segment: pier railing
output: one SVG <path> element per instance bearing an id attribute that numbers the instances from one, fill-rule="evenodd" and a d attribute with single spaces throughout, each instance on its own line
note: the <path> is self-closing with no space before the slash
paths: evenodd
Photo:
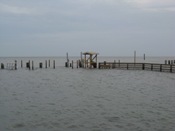
<path id="1" fill-rule="evenodd" d="M 99 62 L 99 69 L 116 69 L 114 68 L 119 69 L 134 70 L 146 70 L 153 71 L 168 72 L 175 73 L 175 65 L 162 64 L 152 63 L 124 63 L 108 62 Z"/>

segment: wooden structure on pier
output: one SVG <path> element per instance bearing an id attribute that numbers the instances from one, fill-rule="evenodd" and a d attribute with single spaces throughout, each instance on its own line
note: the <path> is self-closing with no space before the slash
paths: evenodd
<path id="1" fill-rule="evenodd" d="M 84 57 L 84 68 L 97 68 L 97 57 L 98 53 L 92 52 L 85 52 L 83 53 Z"/>

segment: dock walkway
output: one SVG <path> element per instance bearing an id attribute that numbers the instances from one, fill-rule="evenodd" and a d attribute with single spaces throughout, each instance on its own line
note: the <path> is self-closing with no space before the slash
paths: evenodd
<path id="1" fill-rule="evenodd" d="M 99 62 L 99 69 L 119 69 L 134 70 L 142 70 L 155 71 L 166 72 L 175 73 L 175 65 L 171 64 L 172 65 L 165 64 L 149 63 L 124 63 L 108 62 Z"/>

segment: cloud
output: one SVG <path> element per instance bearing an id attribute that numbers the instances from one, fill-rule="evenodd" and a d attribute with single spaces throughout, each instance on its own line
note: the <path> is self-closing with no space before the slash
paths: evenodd
<path id="1" fill-rule="evenodd" d="M 6 13 L 17 14 L 31 15 L 35 15 L 39 13 L 36 12 L 38 11 L 33 8 L 29 8 L 16 6 L 12 5 L 4 4 L 0 3 L 0 12 Z"/>

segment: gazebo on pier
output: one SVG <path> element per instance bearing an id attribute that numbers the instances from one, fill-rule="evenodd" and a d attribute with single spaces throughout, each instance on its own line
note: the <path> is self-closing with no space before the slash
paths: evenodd
<path id="1" fill-rule="evenodd" d="M 97 55 L 100 53 L 90 52 L 85 52 L 83 53 L 84 57 L 84 68 L 97 68 Z"/>

